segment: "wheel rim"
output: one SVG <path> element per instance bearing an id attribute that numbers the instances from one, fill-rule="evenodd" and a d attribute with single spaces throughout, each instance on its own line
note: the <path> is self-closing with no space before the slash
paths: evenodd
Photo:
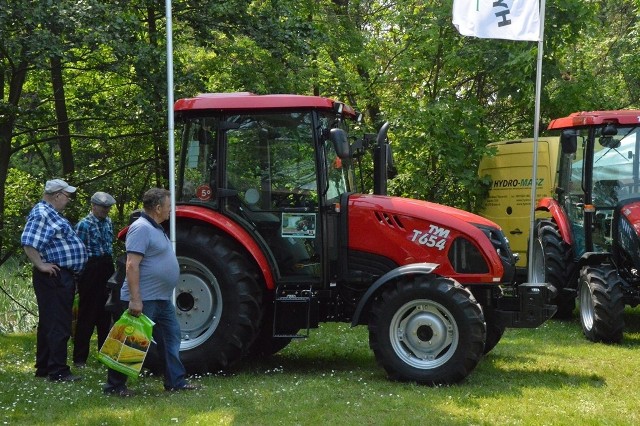
<path id="1" fill-rule="evenodd" d="M 535 239 L 533 245 L 532 262 L 531 269 L 532 275 L 532 279 L 533 283 L 544 283 L 546 279 L 545 274 L 545 267 L 544 254 L 541 242 L 537 239 Z"/>
<path id="2" fill-rule="evenodd" d="M 176 313 L 181 331 L 181 350 L 187 350 L 198 346 L 204 342 L 213 334 L 219 323 L 222 310 L 222 298 L 219 284 L 214 274 L 203 264 L 193 259 L 184 257 L 177 257 L 180 265 L 180 273 L 179 282 L 176 288 Z"/>
<path id="3" fill-rule="evenodd" d="M 580 312 L 581 320 L 584 328 L 589 331 L 592 330 L 594 322 L 594 307 L 593 302 L 588 284 L 583 282 L 581 285 L 579 294 Z"/>
<path id="4" fill-rule="evenodd" d="M 442 305 L 430 300 L 416 300 L 403 305 L 392 318 L 390 330 L 390 340 L 395 353 L 407 364 L 418 369 L 432 369 L 444 364 L 453 357 L 459 342 L 459 329 L 451 313 Z"/>

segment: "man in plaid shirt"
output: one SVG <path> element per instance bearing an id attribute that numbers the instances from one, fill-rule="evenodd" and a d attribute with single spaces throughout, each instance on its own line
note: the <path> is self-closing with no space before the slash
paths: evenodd
<path id="1" fill-rule="evenodd" d="M 42 200 L 36 204 L 28 215 L 26 225 L 21 237 L 21 243 L 26 254 L 33 265 L 33 284 L 37 302 L 39 318 L 38 323 L 35 373 L 36 377 L 48 377 L 53 381 L 75 381 L 81 378 L 72 374 L 67 363 L 67 344 L 71 335 L 72 309 L 75 287 L 75 276 L 82 271 L 87 260 L 87 252 L 83 242 L 79 239 L 69 221 L 61 215 L 76 189 L 60 179 L 46 181 L 45 189 Z"/>
<path id="2" fill-rule="evenodd" d="M 78 288 L 79 302 L 77 323 L 74 338 L 73 360 L 75 367 L 83 368 L 86 364 L 90 349 L 90 340 L 95 326 L 97 331 L 98 341 L 98 348 L 100 348 L 106 339 L 111 325 L 111 314 L 104 308 L 109 294 L 107 282 L 114 272 L 113 257 L 112 258 L 113 226 L 109 214 L 111 207 L 116 201 L 109 193 L 98 191 L 91 198 L 91 212 L 76 225 L 76 233 L 86 246 L 89 258 L 85 268 L 78 281 Z"/>

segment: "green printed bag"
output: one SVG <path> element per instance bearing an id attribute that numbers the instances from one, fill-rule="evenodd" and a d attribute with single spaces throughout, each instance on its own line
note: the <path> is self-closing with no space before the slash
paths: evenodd
<path id="1" fill-rule="evenodd" d="M 152 331 L 155 323 L 144 314 L 137 317 L 130 315 L 126 310 L 120 318 L 113 326 L 108 335 L 97 356 L 100 361 L 112 369 L 134 378 L 138 376 L 142 368 L 143 363 L 152 341 Z"/>

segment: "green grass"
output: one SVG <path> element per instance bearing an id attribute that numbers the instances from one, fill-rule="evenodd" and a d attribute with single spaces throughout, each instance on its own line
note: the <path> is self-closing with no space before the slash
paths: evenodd
<path id="1" fill-rule="evenodd" d="M 376 364 L 367 342 L 367 329 L 362 327 L 352 329 L 345 324 L 325 324 L 306 340 L 294 342 L 279 354 L 265 361 L 241 365 L 233 373 L 192 378 L 204 387 L 195 393 L 169 394 L 163 392 L 161 379 L 153 376 L 139 378 L 130 385 L 139 395 L 131 399 L 102 396 L 101 389 L 107 370 L 93 358 L 83 372 L 84 381 L 73 383 L 54 383 L 33 377 L 34 334 L 0 335 L 0 424 L 118 425 L 210 424 L 235 425 L 350 425 L 363 424 L 402 425 L 407 424 L 444 425 L 625 425 L 640 424 L 640 388 L 637 384 L 637 373 L 640 369 L 640 311 L 628 310 L 626 317 L 628 327 L 622 345 L 593 344 L 584 339 L 577 322 L 552 321 L 534 330 L 508 330 L 496 348 L 486 356 L 465 382 L 454 386 L 433 388 L 389 381 Z"/>
<path id="2" fill-rule="evenodd" d="M 621 345 L 592 344 L 584 339 L 577 321 L 551 321 L 534 330 L 508 330 L 499 344 L 464 382 L 456 386 L 434 388 L 390 381 L 376 364 L 367 342 L 366 327 L 349 328 L 347 324 L 324 324 L 320 329 L 312 331 L 309 339 L 294 342 L 279 354 L 267 360 L 240 365 L 233 373 L 191 378 L 204 387 L 195 393 L 169 394 L 162 392 L 162 378 L 147 376 L 129 384 L 139 395 L 131 399 L 107 397 L 100 393 L 107 369 L 92 357 L 87 368 L 78 372 L 85 378 L 77 383 L 54 383 L 34 377 L 35 336 L 33 332 L 37 319 L 0 291 L 0 424 L 125 425 L 199 424 L 246 425 L 349 425 L 356 424 L 395 425 L 416 424 L 441 425 L 640 425 L 640 387 L 636 384 L 640 363 L 640 309 L 627 309 L 625 338 Z M 35 313 L 36 307 L 30 281 L 19 277 L 17 263 L 0 266 L 0 284 L 21 304 Z"/>

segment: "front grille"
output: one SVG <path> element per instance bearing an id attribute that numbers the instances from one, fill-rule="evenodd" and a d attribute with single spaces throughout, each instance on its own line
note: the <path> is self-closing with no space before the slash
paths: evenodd
<path id="1" fill-rule="evenodd" d="M 483 256 L 474 244 L 464 237 L 459 237 L 454 240 L 448 253 L 448 257 L 451 264 L 455 271 L 462 274 L 477 274 L 489 272 L 488 266 Z"/>

